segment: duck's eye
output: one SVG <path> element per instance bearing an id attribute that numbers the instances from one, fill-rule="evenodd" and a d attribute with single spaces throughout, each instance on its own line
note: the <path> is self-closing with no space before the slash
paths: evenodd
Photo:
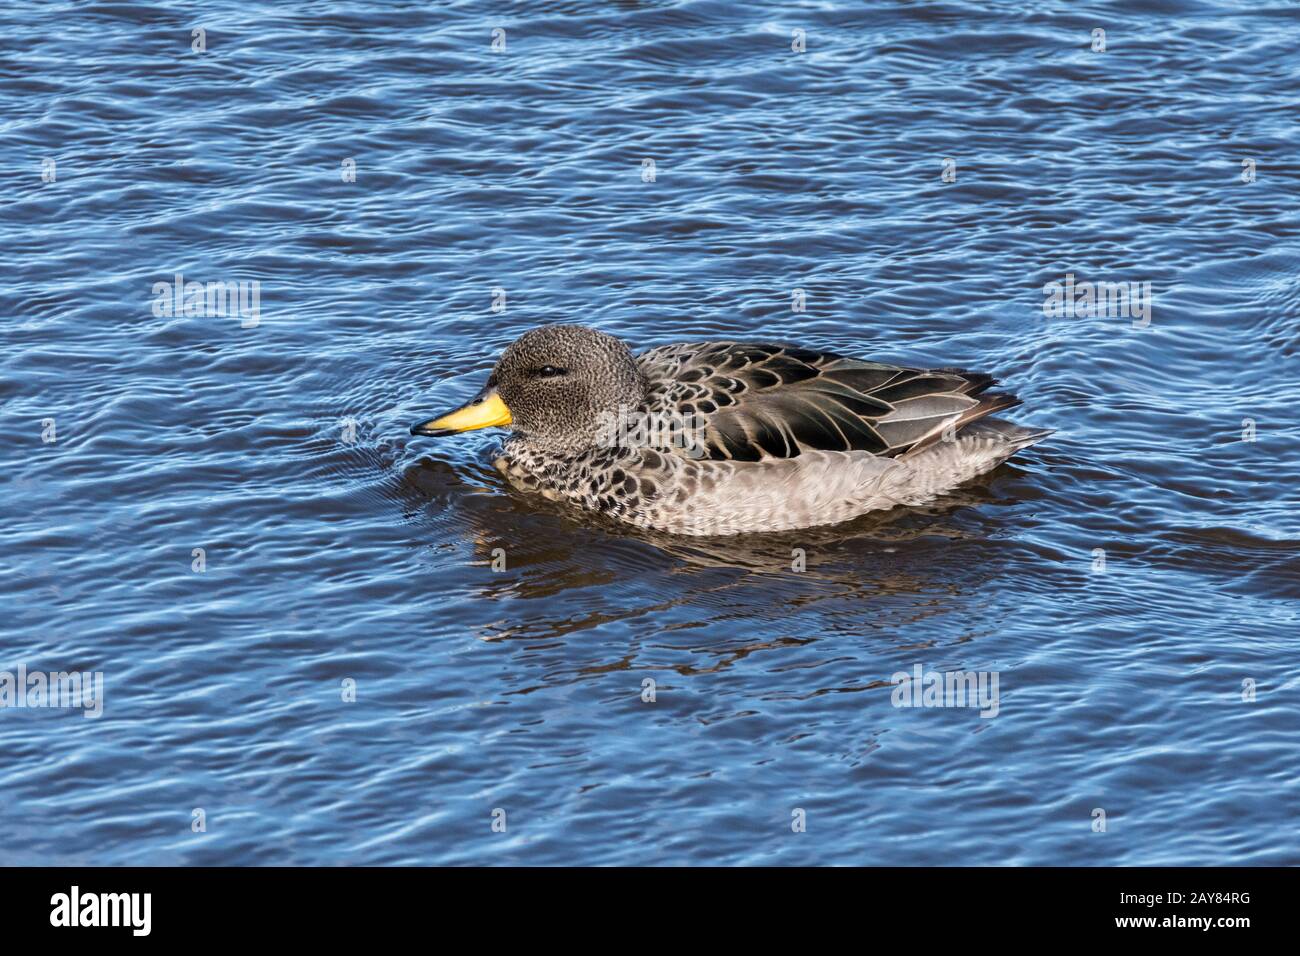
<path id="1" fill-rule="evenodd" d="M 562 376 L 568 374 L 568 370 L 564 368 L 547 365 L 534 369 L 532 373 L 534 377 L 541 378 L 552 378 Z"/>

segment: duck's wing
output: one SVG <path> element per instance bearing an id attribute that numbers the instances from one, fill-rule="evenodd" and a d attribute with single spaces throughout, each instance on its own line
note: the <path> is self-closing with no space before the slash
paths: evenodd
<path id="1" fill-rule="evenodd" d="M 763 343 L 709 342 L 678 344 L 651 349 L 638 357 L 638 364 L 647 382 L 648 412 L 680 418 L 687 438 L 680 449 L 687 457 L 745 461 L 795 457 L 808 450 L 844 451 L 859 450 L 886 457 L 899 457 L 921 449 L 990 414 L 1020 404 L 1013 395 L 983 392 L 996 383 L 992 376 L 955 369 L 928 370 L 887 365 L 804 348 Z"/>

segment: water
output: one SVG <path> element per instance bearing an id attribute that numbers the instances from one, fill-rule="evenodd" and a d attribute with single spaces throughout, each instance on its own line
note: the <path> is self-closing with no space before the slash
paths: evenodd
<path id="1" fill-rule="evenodd" d="M 0 10 L 0 211 L 4 464 L 2 669 L 103 671 L 103 717 L 62 709 L 0 710 L 0 863 L 1297 864 L 1297 647 L 1300 600 L 1297 125 L 1300 5 L 1239 2 L 1023 3 L 419 3 L 47 3 Z M 526 328 L 554 319 L 590 323 L 642 346 L 713 337 L 785 340 L 890 361 L 992 370 L 1026 401 L 1014 419 L 1058 434 L 943 502 L 829 529 L 715 542 L 616 531 L 510 492 L 487 464 L 496 435 L 412 440 L 406 426 L 472 395 L 500 349 Z M 915 667 L 998 673 L 999 712 L 893 707 L 891 675 Z M 1044 284 L 1065 277 L 1152 283 L 1152 318 L 1043 316 Z M 259 282 L 256 317 L 154 315 L 155 287 L 180 272 L 187 281 Z"/>

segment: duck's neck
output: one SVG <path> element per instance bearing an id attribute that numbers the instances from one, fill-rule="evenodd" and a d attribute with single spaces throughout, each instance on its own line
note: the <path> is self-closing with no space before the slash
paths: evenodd
<path id="1" fill-rule="evenodd" d="M 653 417 L 648 415 L 644 400 L 639 397 L 601 410 L 592 415 L 583 416 L 582 422 L 568 423 L 564 429 L 553 433 L 516 430 L 510 441 L 519 442 L 534 452 L 555 457 L 573 458 L 647 444 L 647 428 L 653 428 Z"/>

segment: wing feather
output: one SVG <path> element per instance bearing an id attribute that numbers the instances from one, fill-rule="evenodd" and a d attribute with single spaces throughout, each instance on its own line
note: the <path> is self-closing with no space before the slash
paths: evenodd
<path id="1" fill-rule="evenodd" d="M 889 458 L 913 453 L 994 412 L 1020 403 L 1014 396 L 985 391 L 997 383 L 991 375 L 950 368 L 930 370 L 887 365 L 809 349 L 766 343 L 706 342 L 665 346 L 644 352 L 637 360 L 647 384 L 647 405 L 651 412 L 680 416 L 693 429 L 707 459 L 753 461 L 798 457 L 804 450 L 866 451 Z"/>

